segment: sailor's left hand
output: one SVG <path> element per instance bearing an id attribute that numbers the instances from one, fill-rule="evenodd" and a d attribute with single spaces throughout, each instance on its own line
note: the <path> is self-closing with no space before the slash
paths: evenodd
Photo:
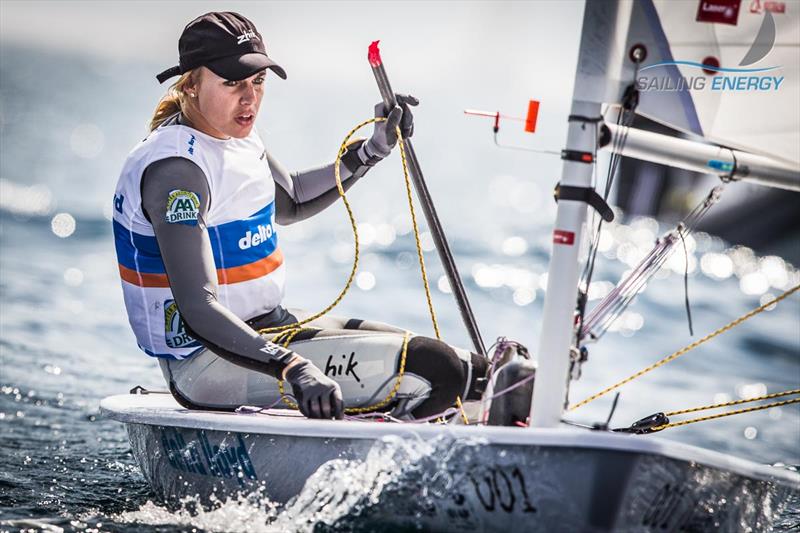
<path id="1" fill-rule="evenodd" d="M 328 377 L 308 360 L 303 359 L 288 366 L 285 371 L 285 379 L 291 386 L 300 411 L 306 417 L 316 419 L 343 419 L 344 408 L 341 388 L 336 382 Z"/>
<path id="2" fill-rule="evenodd" d="M 378 103 L 375 107 L 375 118 L 385 118 L 386 120 L 375 123 L 372 137 L 367 141 L 366 148 L 368 156 L 382 159 L 389 155 L 398 142 L 397 131 L 398 125 L 403 139 L 411 137 L 414 129 L 413 114 L 409 107 L 418 105 L 418 99 L 410 95 L 395 94 L 397 105 L 387 113 L 383 102 Z"/>

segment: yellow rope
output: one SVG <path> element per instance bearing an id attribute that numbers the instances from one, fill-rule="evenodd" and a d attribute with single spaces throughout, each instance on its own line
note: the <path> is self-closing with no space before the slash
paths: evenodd
<path id="1" fill-rule="evenodd" d="M 469 425 L 468 417 L 467 416 L 464 410 L 462 402 L 460 396 L 456 396 L 456 403 L 461 415 L 463 421 L 465 425 Z"/>
<path id="2" fill-rule="evenodd" d="M 354 257 L 351 270 L 345 285 L 333 302 L 321 311 L 296 323 L 285 325 L 259 329 L 258 333 L 263 334 L 285 331 L 296 328 L 322 317 L 340 303 L 350 288 L 357 272 L 360 253 L 357 225 L 354 215 L 343 188 L 340 171 L 341 159 L 347 151 L 348 144 L 352 136 L 360 129 L 372 123 L 385 121 L 385 118 L 378 117 L 362 122 L 350 130 L 341 144 L 335 162 L 335 178 L 337 189 L 345 207 L 354 237 Z M 418 225 L 412 199 L 412 194 L 404 143 L 399 126 L 396 130 L 399 145 L 407 195 L 420 268 L 428 306 L 436 338 L 441 339 L 440 332 L 434 309 L 421 245 Z"/>
<path id="3" fill-rule="evenodd" d="M 440 332 L 435 312 L 432 301 L 420 239 L 415 211 L 413 203 L 411 187 L 407 165 L 404 143 L 399 134 L 399 127 L 398 130 L 398 135 L 402 165 L 403 166 L 406 190 L 412 224 L 414 231 L 415 243 L 417 251 L 419 264 L 428 307 L 432 322 L 436 338 L 441 340 Z"/>
<path id="4" fill-rule="evenodd" d="M 359 124 L 350 131 L 341 145 L 335 161 L 335 177 L 337 189 L 345 207 L 350 222 L 353 230 L 354 240 L 354 248 L 355 252 L 352 267 L 346 283 L 338 295 L 331 304 L 321 311 L 305 319 L 295 323 L 286 325 L 259 329 L 258 333 L 263 334 L 283 331 L 301 326 L 322 317 L 339 304 L 346 294 L 351 286 L 358 268 L 359 254 L 359 242 L 356 221 L 342 185 L 340 173 L 340 169 L 341 159 L 347 149 L 347 143 L 352 136 L 361 128 L 369 124 L 383 119 L 370 119 Z"/>
<path id="5" fill-rule="evenodd" d="M 388 405 L 392 400 L 400 388 L 404 374 L 404 372 L 406 361 L 408 344 L 410 336 L 410 332 L 405 332 L 404 336 L 400 363 L 397 378 L 392 389 L 384 399 L 373 405 L 369 406 L 349 408 L 345 409 L 345 413 L 350 414 L 366 413 L 380 409 Z"/>
<path id="6" fill-rule="evenodd" d="M 779 406 L 792 404 L 800 402 L 800 398 L 794 398 L 796 399 L 786 400 L 769 404 L 731 411 L 677 422 L 673 422 L 652 428 L 653 431 L 659 431 L 664 429 L 686 425 L 693 423 L 715 419 L 723 417 L 766 409 Z"/>
<path id="7" fill-rule="evenodd" d="M 781 301 L 800 289 L 800 284 L 782 293 L 776 298 L 736 319 L 724 326 L 698 340 L 666 357 L 640 371 L 568 408 L 569 412 L 593 401 L 631 381 L 675 359 L 721 334 L 735 327 Z"/>
<path id="8" fill-rule="evenodd" d="M 726 402 L 681 410 L 664 413 L 668 417 L 691 413 L 699 411 L 731 406 L 781 397 L 789 395 L 800 394 L 800 389 L 797 389 L 770 394 L 755 398 L 745 399 Z"/>
<path id="9" fill-rule="evenodd" d="M 341 159 L 346 152 L 351 137 L 361 128 L 375 122 L 385 121 L 387 119 L 378 117 L 360 123 L 348 132 L 339 149 L 335 162 L 335 177 L 337 189 L 345 207 L 354 237 L 354 258 L 351 270 L 345 285 L 333 302 L 320 312 L 296 323 L 281 326 L 259 329 L 260 334 L 277 333 L 272 341 L 276 343 L 283 343 L 284 347 L 288 347 L 294 337 L 300 332 L 306 329 L 301 327 L 323 316 L 340 303 L 351 286 L 358 268 L 359 254 L 359 245 L 357 224 L 343 187 L 340 172 Z M 399 126 L 396 130 L 400 150 L 406 189 L 421 274 L 429 310 L 436 338 L 441 339 L 440 332 L 432 300 L 423 254 L 413 200 L 404 143 Z M 377 410 L 389 404 L 395 396 L 401 385 L 405 369 L 410 332 L 405 332 L 397 378 L 392 389 L 384 399 L 373 405 L 361 407 L 346 408 L 345 413 L 350 414 L 363 413 Z M 283 402 L 293 409 L 298 409 L 297 405 L 285 396 L 283 380 L 279 380 L 279 389 Z M 457 404 L 461 409 L 460 397 Z M 462 408 L 462 416 L 466 419 Z"/>
<path id="10" fill-rule="evenodd" d="M 410 336 L 410 332 L 406 331 L 404 335 L 399 367 L 398 374 L 393 387 L 384 399 L 372 405 L 359 407 L 347 408 L 343 411 L 347 414 L 357 414 L 375 411 L 388 405 L 397 393 L 401 385 L 404 374 L 407 356 L 407 349 Z M 284 403 L 293 409 L 298 409 L 298 405 L 290 400 L 285 394 L 283 380 L 279 380 L 279 391 Z M 310 328 L 298 328 L 289 334 L 284 342 L 284 347 L 288 347 L 294 337 L 301 331 L 309 329 Z"/>

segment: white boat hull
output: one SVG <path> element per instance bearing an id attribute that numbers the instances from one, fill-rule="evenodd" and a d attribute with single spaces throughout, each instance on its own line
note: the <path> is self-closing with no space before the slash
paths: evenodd
<path id="1" fill-rule="evenodd" d="M 313 421 L 279 412 L 272 414 L 211 413 L 184 410 L 167 395 L 125 395 L 104 399 L 100 409 L 108 416 L 127 424 L 133 452 L 154 492 L 169 502 L 187 496 L 211 497 L 261 491 L 274 502 L 287 504 L 287 510 L 323 521 L 367 530 L 376 525 L 444 530 L 517 531 L 731 531 L 768 529 L 800 497 L 800 474 L 757 464 L 713 452 L 649 437 L 570 430 Z"/>

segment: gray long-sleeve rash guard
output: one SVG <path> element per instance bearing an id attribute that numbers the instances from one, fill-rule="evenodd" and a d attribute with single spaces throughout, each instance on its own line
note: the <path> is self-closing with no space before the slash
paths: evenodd
<path id="1" fill-rule="evenodd" d="M 151 163 L 146 169 L 141 181 L 142 203 L 145 214 L 152 225 L 164 263 L 171 290 L 188 332 L 206 347 L 235 364 L 280 378 L 283 370 L 293 356 L 293 352 L 263 339 L 259 334 L 217 300 L 218 288 L 216 268 L 205 221 L 211 199 L 208 184 L 202 170 L 189 159 L 172 157 Z M 276 222 L 285 225 L 305 219 L 321 211 L 333 203 L 339 196 L 336 189 L 333 164 L 290 175 L 274 158 L 267 154 L 268 161 L 276 186 Z M 177 189 L 197 192 L 201 202 L 197 225 L 171 224 L 166 222 L 166 199 L 170 192 Z M 340 174 L 345 189 L 349 189 L 358 179 L 351 170 L 342 165 Z"/>

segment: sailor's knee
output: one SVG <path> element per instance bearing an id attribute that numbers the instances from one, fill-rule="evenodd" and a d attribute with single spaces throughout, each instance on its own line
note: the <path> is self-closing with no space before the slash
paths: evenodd
<path id="1" fill-rule="evenodd" d="M 439 340 L 420 336 L 416 336 L 409 339 L 407 353 L 407 370 L 422 372 L 426 377 L 433 377 L 437 383 L 457 381 L 455 377 L 461 377 L 463 373 L 463 366 L 457 353 L 451 346 Z"/>
<path id="2" fill-rule="evenodd" d="M 414 337 L 409 340 L 407 352 L 406 372 L 414 374 L 430 383 L 431 391 L 429 398 L 413 411 L 415 417 L 429 416 L 445 410 L 454 403 L 456 399 L 463 391 L 465 379 L 463 363 L 454 349 L 442 341 L 425 337 Z"/>

